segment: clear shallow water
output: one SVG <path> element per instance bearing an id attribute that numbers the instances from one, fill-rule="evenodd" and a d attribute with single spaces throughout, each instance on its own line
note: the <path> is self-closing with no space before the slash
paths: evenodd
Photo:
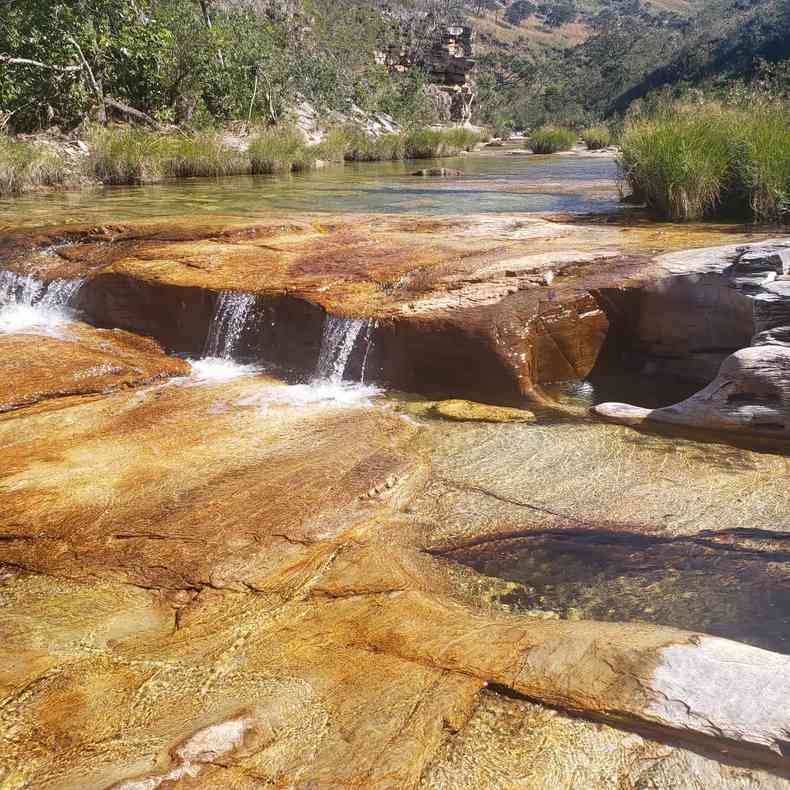
<path id="1" fill-rule="evenodd" d="M 349 164 L 291 176 L 230 177 L 219 179 L 189 179 L 154 185 L 108 187 L 30 195 L 0 201 L 0 228 L 84 222 L 90 223 L 206 217 L 239 220 L 261 219 L 274 212 L 292 211 L 311 212 L 416 213 L 430 215 L 477 213 L 556 212 L 579 213 L 614 210 L 618 205 L 615 185 L 616 165 L 610 158 L 579 156 L 543 157 L 505 154 L 486 154 L 439 160 Z M 437 166 L 463 170 L 463 177 L 450 179 L 413 177 L 412 171 Z"/>
<path id="2" fill-rule="evenodd" d="M 618 622 L 635 621 L 674 626 L 741 641 L 778 652 L 790 653 L 790 587 L 787 574 L 790 546 L 790 535 L 754 532 L 751 550 L 722 545 L 721 540 L 739 533 L 727 530 L 714 534 L 702 534 L 692 538 L 667 539 L 606 531 L 583 534 L 551 534 L 497 541 L 452 552 L 447 557 L 506 583 L 492 585 L 487 597 L 494 606 L 541 616 Z"/>
<path id="3" fill-rule="evenodd" d="M 687 399 L 701 390 L 705 385 L 672 375 L 641 375 L 637 373 L 624 372 L 614 375 L 595 375 L 583 380 L 575 380 L 542 385 L 543 391 L 552 399 L 563 405 L 588 408 L 607 402 L 624 402 L 644 408 L 653 409 L 673 405 Z"/>

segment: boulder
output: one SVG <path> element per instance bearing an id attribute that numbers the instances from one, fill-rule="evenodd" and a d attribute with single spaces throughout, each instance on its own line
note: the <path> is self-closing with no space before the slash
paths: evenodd
<path id="1" fill-rule="evenodd" d="M 680 256 L 670 256 L 663 261 L 675 275 L 643 295 L 639 337 L 660 355 L 686 357 L 745 346 L 726 357 L 713 381 L 696 394 L 681 403 L 651 410 L 620 403 L 603 403 L 593 410 L 607 419 L 633 425 L 664 423 L 709 430 L 735 432 L 781 438 L 790 438 L 790 319 L 790 282 L 782 279 L 790 267 L 790 242 L 768 242 L 747 247 L 726 248 L 688 255 L 685 269 Z"/>

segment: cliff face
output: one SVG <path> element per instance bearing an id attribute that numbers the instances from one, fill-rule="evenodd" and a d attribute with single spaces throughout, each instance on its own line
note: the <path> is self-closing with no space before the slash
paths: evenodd
<path id="1" fill-rule="evenodd" d="M 424 31 L 406 30 L 401 26 L 398 44 L 390 48 L 386 55 L 386 62 L 392 71 L 403 71 L 416 66 L 425 70 L 429 78 L 428 93 L 435 105 L 441 120 L 462 123 L 470 123 L 475 94 L 472 73 L 475 65 L 474 54 L 475 33 L 471 27 L 460 25 L 445 25 L 437 28 L 427 36 Z"/>

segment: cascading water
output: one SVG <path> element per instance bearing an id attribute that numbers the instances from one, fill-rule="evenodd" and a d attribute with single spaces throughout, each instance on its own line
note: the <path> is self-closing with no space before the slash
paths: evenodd
<path id="1" fill-rule="evenodd" d="M 254 366 L 242 365 L 234 360 L 234 354 L 238 349 L 239 342 L 255 302 L 255 295 L 246 293 L 231 291 L 224 291 L 219 295 L 205 345 L 203 358 L 192 363 L 194 375 L 199 379 L 225 380 L 256 371 Z"/>
<path id="2" fill-rule="evenodd" d="M 73 319 L 73 311 L 70 309 L 85 279 L 58 279 L 47 282 L 30 275 L 24 275 L 9 271 L 0 271 L 0 332 L 6 333 L 23 332 L 43 334 L 55 334 L 63 323 Z"/>
<path id="3" fill-rule="evenodd" d="M 365 336 L 365 350 L 362 363 L 360 380 L 362 384 L 364 384 L 367 370 L 368 359 L 372 345 L 372 338 L 373 332 L 378 326 L 378 320 L 374 321 L 368 321 Z"/>
<path id="4" fill-rule="evenodd" d="M 361 319 L 353 319 L 334 316 L 327 316 L 325 323 L 317 368 L 316 377 L 319 381 L 338 383 L 342 381 L 351 354 L 357 339 L 365 325 L 371 323 Z"/>
<path id="5" fill-rule="evenodd" d="M 251 294 L 229 291 L 223 291 L 219 296 L 205 346 L 205 357 L 226 359 L 231 360 L 245 326 L 251 310 L 255 302 L 255 296 Z"/>

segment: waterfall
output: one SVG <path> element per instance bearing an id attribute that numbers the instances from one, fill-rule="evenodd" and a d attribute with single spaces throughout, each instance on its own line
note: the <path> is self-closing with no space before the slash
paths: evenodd
<path id="1" fill-rule="evenodd" d="M 223 291 L 218 298 L 205 346 L 204 356 L 209 358 L 232 359 L 252 308 L 255 302 L 255 295 L 231 291 Z"/>
<path id="2" fill-rule="evenodd" d="M 46 332 L 68 320 L 72 317 L 69 309 L 72 305 L 77 294 L 84 283 L 85 279 L 60 279 L 45 281 L 30 275 L 24 275 L 3 269 L 0 273 L 0 332 L 18 332 L 33 329 Z"/>
<path id="3" fill-rule="evenodd" d="M 363 319 L 354 319 L 328 315 L 325 321 L 316 375 L 318 380 L 334 383 L 340 383 L 343 378 L 350 356 L 363 327 L 368 327 L 366 334 L 369 344 L 371 321 Z"/>
<path id="4" fill-rule="evenodd" d="M 363 385 L 365 382 L 368 358 L 372 345 L 372 336 L 373 332 L 378 326 L 378 320 L 374 321 L 368 321 L 365 336 L 365 350 L 362 363 L 360 380 Z"/>

